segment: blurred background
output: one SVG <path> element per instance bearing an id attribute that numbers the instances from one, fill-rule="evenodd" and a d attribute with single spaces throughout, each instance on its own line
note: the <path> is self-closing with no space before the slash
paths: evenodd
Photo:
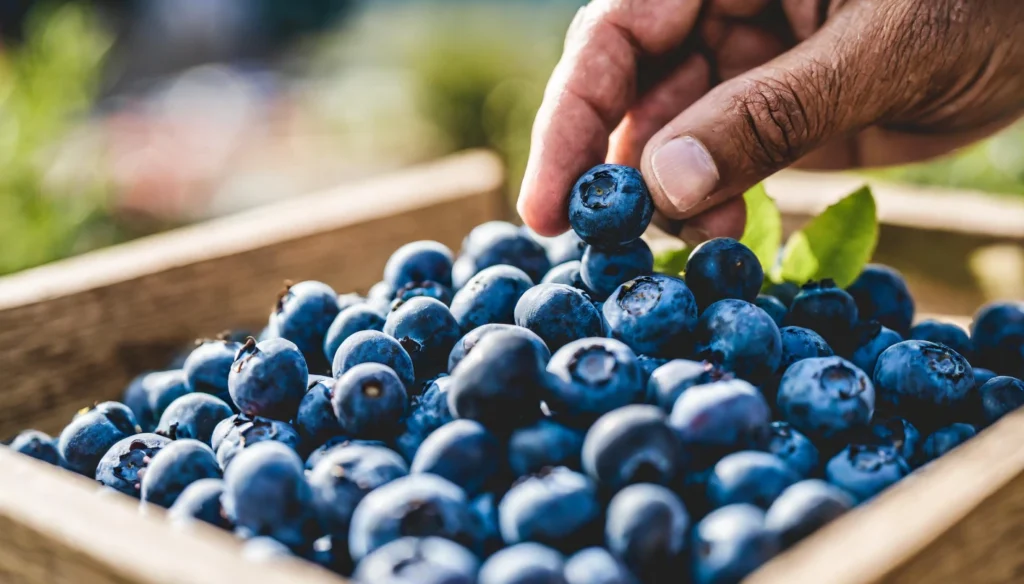
<path id="1" fill-rule="evenodd" d="M 582 0 L 94 0 L 60 1 L 0 0 L 0 275 L 153 232 L 356 179 L 473 146 L 496 149 L 509 164 L 509 194 L 516 192 L 527 152 L 530 127 L 547 77 L 560 53 L 564 31 Z M 1024 125 L 1020 124 L 947 160 L 877 173 L 892 180 L 984 190 L 1009 196 L 1024 195 Z"/>

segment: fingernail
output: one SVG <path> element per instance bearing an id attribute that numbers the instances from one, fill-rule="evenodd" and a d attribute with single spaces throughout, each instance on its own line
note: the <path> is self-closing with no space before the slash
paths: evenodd
<path id="1" fill-rule="evenodd" d="M 678 212 L 684 213 L 700 203 L 714 192 L 719 180 L 719 173 L 714 161 L 707 149 L 699 140 L 689 136 L 684 136 L 670 141 L 656 150 L 652 157 L 652 166 L 655 179 L 670 202 Z"/>
<path id="2" fill-rule="evenodd" d="M 684 225 L 679 233 L 679 238 L 688 244 L 694 245 L 699 244 L 709 239 L 709 235 L 706 231 L 699 227 L 688 224 L 684 224 Z"/>

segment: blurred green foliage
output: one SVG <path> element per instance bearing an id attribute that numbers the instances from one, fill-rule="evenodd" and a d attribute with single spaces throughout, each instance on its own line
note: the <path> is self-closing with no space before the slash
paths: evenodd
<path id="1" fill-rule="evenodd" d="M 56 151 L 78 117 L 87 113 L 95 98 L 102 62 L 110 45 L 90 11 L 78 4 L 66 4 L 36 11 L 27 23 L 25 43 L 0 54 L 0 274 L 24 269 L 115 241 L 118 237 L 107 212 L 107 189 L 102 178 L 76 185 L 69 191 L 66 186 L 56 189 L 47 176 L 52 170 Z"/>

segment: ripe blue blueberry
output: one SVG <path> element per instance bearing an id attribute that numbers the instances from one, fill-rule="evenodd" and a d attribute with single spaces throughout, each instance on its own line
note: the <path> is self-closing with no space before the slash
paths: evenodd
<path id="1" fill-rule="evenodd" d="M 342 433 L 342 429 L 335 414 L 331 401 L 336 380 L 326 377 L 315 378 L 311 376 L 308 389 L 300 404 L 293 424 L 304 444 L 309 445 L 319 445 Z"/>
<path id="2" fill-rule="evenodd" d="M 230 530 L 234 527 L 228 518 L 222 503 L 222 496 L 224 492 L 224 481 L 218 478 L 209 478 L 196 481 L 188 485 L 177 498 L 168 511 L 169 518 L 176 524 L 188 524 L 195 521 L 202 521 L 219 528 Z"/>
<path id="3" fill-rule="evenodd" d="M 476 328 L 490 323 L 513 324 L 516 304 L 525 292 L 533 286 L 533 281 L 521 269 L 506 265 L 497 265 L 483 269 L 469 280 L 463 288 L 459 290 L 451 304 L 451 312 L 464 334 Z"/>
<path id="4" fill-rule="evenodd" d="M 761 393 L 746 381 L 735 379 L 693 387 L 683 392 L 677 400 L 668 419 L 668 424 L 677 433 L 685 450 L 695 456 L 698 469 L 706 468 L 727 454 L 743 450 L 765 450 L 770 437 L 771 412 Z"/>
<path id="5" fill-rule="evenodd" d="M 685 267 L 685 280 L 695 297 L 701 311 L 720 300 L 733 299 L 754 303 L 762 286 L 764 273 L 759 261 L 755 254 L 743 244 L 731 238 L 715 238 L 702 243 L 690 254 Z"/>
<path id="6" fill-rule="evenodd" d="M 134 415 L 128 407 L 118 402 L 103 402 L 90 409 L 81 411 L 62 431 L 58 439 L 57 446 L 61 465 L 70 470 L 91 478 L 95 476 L 97 466 L 101 459 L 112 446 L 123 439 L 142 432 Z"/>
<path id="7" fill-rule="evenodd" d="M 484 493 L 471 500 L 470 505 L 475 521 L 479 524 L 484 537 L 484 556 L 488 556 L 504 547 L 504 543 L 501 538 L 498 517 L 496 495 L 492 493 Z"/>
<path id="8" fill-rule="evenodd" d="M 765 513 L 758 507 L 747 504 L 736 504 L 720 508 L 708 514 L 697 524 L 693 537 L 693 552 L 692 580 L 694 584 L 737 584 L 778 553 L 781 547 L 778 535 L 765 524 Z"/>
<path id="9" fill-rule="evenodd" d="M 209 340 L 201 343 L 191 352 L 184 362 L 183 367 L 187 385 L 192 391 L 211 394 L 219 397 L 226 402 L 230 403 L 230 395 L 228 389 L 228 377 L 237 352 L 241 349 L 242 343 L 224 340 Z"/>
<path id="10" fill-rule="evenodd" d="M 1019 379 L 1024 378 L 1024 302 L 1002 302 L 985 305 L 976 314 L 972 325 L 971 334 L 976 353 L 975 360 L 979 366 L 992 370 L 1001 375 L 1009 375 Z"/>
<path id="11" fill-rule="evenodd" d="M 671 411 L 678 397 L 689 388 L 718 381 L 732 379 L 732 374 L 711 363 L 681 359 L 676 359 L 670 361 L 653 371 L 647 383 L 647 402 L 657 405 L 667 412 Z"/>
<path id="12" fill-rule="evenodd" d="M 597 493 L 597 485 L 587 476 L 562 467 L 554 467 L 524 478 L 512 486 L 499 503 L 498 512 L 500 530 L 505 543 L 510 545 L 528 541 L 541 543 L 566 552 L 571 552 L 596 543 L 595 529 L 600 519 L 602 510 Z"/>
<path id="13" fill-rule="evenodd" d="M 777 404 L 785 420 L 802 432 L 815 438 L 834 439 L 854 429 L 867 425 L 874 413 L 875 401 L 875 391 L 869 376 L 851 363 L 840 357 L 821 357 L 801 360 L 789 367 L 780 381 Z"/>
<path id="14" fill-rule="evenodd" d="M 630 484 L 642 482 L 667 485 L 680 476 L 687 462 L 687 455 L 674 432 L 666 424 L 666 416 L 659 407 L 648 405 L 629 405 L 603 415 L 590 428 L 585 437 L 581 455 L 583 470 L 604 487 L 616 491 Z"/>
<path id="15" fill-rule="evenodd" d="M 540 236 L 527 226 L 523 226 L 522 230 L 544 248 L 552 268 L 568 262 L 581 260 L 586 244 L 576 232 L 571 229 L 555 237 L 548 237 Z"/>
<path id="16" fill-rule="evenodd" d="M 515 430 L 508 439 L 508 457 L 510 469 L 515 476 L 522 476 L 536 473 L 547 467 L 563 466 L 575 470 L 580 468 L 580 459 L 585 433 L 546 419 L 542 419 L 533 425 Z"/>
<path id="17" fill-rule="evenodd" d="M 452 275 L 453 255 L 450 249 L 444 245 L 435 241 L 416 241 L 402 246 L 391 255 L 385 267 L 383 282 L 389 286 L 391 291 L 389 300 L 393 299 L 395 291 L 410 283 L 432 281 L 448 287 L 452 286 Z"/>
<path id="18" fill-rule="evenodd" d="M 653 216 L 654 204 L 643 178 L 637 169 L 621 165 L 603 164 L 592 168 L 579 178 L 571 191 L 569 199 L 569 221 L 572 228 L 586 244 L 606 248 L 623 246 L 637 240 L 645 231 Z"/>
<path id="19" fill-rule="evenodd" d="M 251 338 L 239 352 L 229 374 L 229 390 L 232 399 L 241 412 L 249 416 L 260 416 L 285 421 L 292 419 L 307 388 L 309 372 L 303 355 L 294 343 L 282 338 L 276 338 L 257 343 Z"/>
<path id="20" fill-rule="evenodd" d="M 230 406 L 218 397 L 204 393 L 190 393 L 182 396 L 172 402 L 163 413 L 155 432 L 175 440 L 180 439 L 195 439 L 209 445 L 215 428 L 220 422 L 232 416 L 233 412 Z"/>
<path id="21" fill-rule="evenodd" d="M 964 404 L 975 385 L 972 368 L 965 358 L 946 346 L 924 341 L 910 340 L 895 344 L 884 351 L 878 358 L 873 378 L 877 394 L 879 410 L 892 414 L 902 415 L 918 425 L 933 427 L 951 421 L 957 414 L 957 406 Z"/>
<path id="22" fill-rule="evenodd" d="M 980 387 L 993 378 L 997 376 L 996 373 L 990 370 L 979 367 L 972 367 L 975 378 L 975 387 L 980 389 Z"/>
<path id="23" fill-rule="evenodd" d="M 42 432 L 35 430 L 25 430 L 18 434 L 10 444 L 10 448 L 16 452 L 50 464 L 57 465 L 60 457 L 58 452 L 57 441 L 50 436 Z"/>
<path id="24" fill-rule="evenodd" d="M 977 432 L 973 425 L 962 423 L 955 423 L 948 426 L 938 429 L 927 437 L 924 441 L 918 463 L 923 464 L 932 461 L 948 453 L 975 436 Z"/>
<path id="25" fill-rule="evenodd" d="M 764 294 L 759 294 L 753 303 L 766 312 L 773 320 L 777 326 L 782 327 L 785 316 L 788 310 L 787 306 L 783 304 L 780 300 L 773 296 Z"/>
<path id="26" fill-rule="evenodd" d="M 505 264 L 519 268 L 528 275 L 532 282 L 539 282 L 551 266 L 544 248 L 518 227 L 510 223 L 499 221 L 492 221 L 480 225 L 473 229 L 463 241 L 461 255 L 452 271 L 456 288 L 461 288 L 472 276 L 488 267 Z"/>
<path id="27" fill-rule="evenodd" d="M 820 357 L 830 357 L 834 355 L 833 350 L 819 334 L 807 328 L 792 326 L 780 328 L 780 335 L 782 343 L 782 350 L 780 362 L 777 372 L 781 376 L 793 364 L 804 359 Z"/>
<path id="28" fill-rule="evenodd" d="M 508 547 L 494 554 L 482 566 L 477 580 L 477 584 L 565 584 L 564 567 L 564 558 L 560 553 L 544 545 L 532 542 L 525 542 Z"/>
<path id="29" fill-rule="evenodd" d="M 608 248 L 588 247 L 583 256 L 580 275 L 585 288 L 598 300 L 605 300 L 621 285 L 638 277 L 652 274 L 654 262 L 653 254 L 645 241 L 639 239 L 621 247 Z"/>
<path id="30" fill-rule="evenodd" d="M 865 321 L 875 320 L 886 327 L 903 335 L 909 332 L 915 311 L 915 305 L 904 279 L 898 271 L 883 265 L 869 264 L 847 290 L 854 299 L 858 308 L 859 318 Z"/>
<path id="31" fill-rule="evenodd" d="M 339 309 L 339 313 L 350 307 L 354 306 L 367 304 L 368 298 L 354 292 L 350 293 L 340 294 L 337 299 L 337 304 Z"/>
<path id="32" fill-rule="evenodd" d="M 902 336 L 893 330 L 882 325 L 876 321 L 871 321 L 858 324 L 853 334 L 857 342 L 849 360 L 862 370 L 873 375 L 878 358 L 886 349 L 904 340 Z"/>
<path id="33" fill-rule="evenodd" d="M 583 263 L 579 260 L 573 260 L 552 267 L 540 282 L 544 284 L 562 284 L 571 286 L 578 289 L 584 289 L 581 273 Z"/>
<path id="34" fill-rule="evenodd" d="M 395 452 L 383 447 L 354 444 L 349 444 L 332 449 L 322 457 L 307 476 L 313 495 L 313 503 L 320 521 L 328 534 L 343 540 L 347 539 L 353 512 L 360 501 L 372 490 L 408 474 L 408 467 L 403 459 Z"/>
<path id="35" fill-rule="evenodd" d="M 426 383 L 423 392 L 418 396 L 414 396 L 410 404 L 410 412 L 405 421 L 405 429 L 395 440 L 396 448 L 406 460 L 411 461 L 422 443 L 431 432 L 454 419 L 448 407 L 448 390 L 453 380 L 448 376 L 442 376 Z"/>
<path id="36" fill-rule="evenodd" d="M 802 478 L 808 478 L 817 470 L 819 459 L 819 452 L 815 445 L 803 434 L 785 422 L 777 421 L 771 424 L 771 437 L 769 441 L 767 450 L 783 461 Z"/>
<path id="37" fill-rule="evenodd" d="M 1024 405 L 1024 382 L 1016 378 L 1005 376 L 998 376 L 991 379 L 979 388 L 983 418 L 987 424 L 992 424 L 1004 416 Z"/>
<path id="38" fill-rule="evenodd" d="M 911 328 L 908 339 L 928 341 L 945 345 L 969 360 L 973 357 L 973 344 L 966 331 L 958 326 L 950 323 L 945 323 L 930 319 L 919 322 Z"/>
<path id="39" fill-rule="evenodd" d="M 542 339 L 536 333 L 526 328 L 508 324 L 485 324 L 467 333 L 454 346 L 448 360 L 448 369 L 449 373 L 453 372 L 458 364 L 468 355 L 484 336 L 496 331 L 504 331 L 521 336 L 533 343 L 540 358 L 545 364 L 550 359 L 551 353 Z"/>
<path id="40" fill-rule="evenodd" d="M 319 446 L 310 453 L 306 460 L 305 465 L 306 470 L 312 471 L 320 461 L 336 450 L 351 446 L 362 446 L 371 447 L 390 448 L 389 444 L 378 440 L 366 440 L 352 439 L 346 436 L 337 436 L 326 440 L 328 441 Z"/>
<path id="41" fill-rule="evenodd" d="M 640 368 L 635 355 L 630 348 L 618 340 L 603 338 L 589 338 L 571 342 L 555 352 L 548 364 L 547 370 L 557 382 L 550 384 L 549 391 L 544 394 L 544 401 L 553 418 L 574 422 L 587 424 L 603 414 L 622 406 L 643 401 L 645 389 Z"/>
<path id="42" fill-rule="evenodd" d="M 405 413 L 408 399 L 404 385 L 392 369 L 379 363 L 365 363 L 352 367 L 335 382 L 331 399 L 332 406 L 342 432 L 346 435 L 361 438 L 372 438 L 391 437 L 397 434 L 398 424 Z"/>
<path id="43" fill-rule="evenodd" d="M 355 581 L 376 584 L 475 584 L 480 562 L 474 554 L 458 544 L 439 537 L 406 537 L 391 542 L 374 551 L 360 562 L 354 575 Z"/>
<path id="44" fill-rule="evenodd" d="M 708 479 L 707 494 L 709 502 L 716 507 L 739 503 L 749 503 L 766 510 L 784 490 L 801 479 L 800 475 L 781 459 L 770 453 L 755 451 L 742 451 L 727 455 L 715 464 Z"/>
<path id="45" fill-rule="evenodd" d="M 515 324 L 531 330 L 539 336 L 551 350 L 555 351 L 571 341 L 583 338 L 604 336 L 604 324 L 601 315 L 585 293 L 569 286 L 558 284 L 542 284 L 532 288 L 521 297 L 515 308 Z"/>
<path id="46" fill-rule="evenodd" d="M 498 439 L 481 424 L 473 420 L 459 419 L 445 424 L 427 436 L 416 453 L 410 466 L 410 473 L 430 473 L 449 480 L 462 488 L 468 496 L 473 497 L 481 493 L 498 475 L 502 468 L 502 449 Z"/>
<path id="47" fill-rule="evenodd" d="M 695 351 L 697 356 L 710 362 L 718 364 L 741 377 L 758 380 L 767 378 L 777 370 L 781 361 L 782 347 L 779 329 L 769 315 L 759 308 L 743 300 L 725 299 L 708 306 L 701 315 L 695 330 Z"/>
<path id="48" fill-rule="evenodd" d="M 692 343 L 690 338 L 697 324 L 697 306 L 692 294 L 683 281 L 670 276 L 655 274 L 634 279 L 619 286 L 604 304 L 602 310 L 611 335 L 624 342 L 638 353 L 658 357 L 677 357 L 687 353 Z"/>
<path id="49" fill-rule="evenodd" d="M 840 516 L 854 507 L 855 501 L 848 493 L 824 481 L 816 479 L 802 480 L 791 486 L 781 493 L 766 513 L 766 526 L 772 531 L 778 534 L 784 549 L 790 547 Z"/>
<path id="50" fill-rule="evenodd" d="M 564 574 L 566 584 L 639 584 L 636 578 L 623 564 L 604 548 L 600 547 L 592 547 L 581 550 L 572 556 L 565 562 Z"/>
<path id="51" fill-rule="evenodd" d="M 448 356 L 461 335 L 460 327 L 448 307 L 435 299 L 423 297 L 416 297 L 404 303 L 388 315 L 383 331 L 398 341 L 412 359 L 414 371 L 419 378 L 431 377 L 446 370 Z"/>
<path id="52" fill-rule="evenodd" d="M 221 471 L 213 451 L 207 444 L 193 439 L 178 439 L 161 448 L 153 457 L 141 479 L 141 501 L 169 508 L 190 484 L 203 479 L 217 479 L 221 477 Z"/>
<path id="53" fill-rule="evenodd" d="M 886 446 L 851 444 L 836 455 L 827 463 L 825 471 L 827 481 L 849 493 L 860 503 L 868 500 L 909 474 L 910 469 L 906 461 L 890 447 Z"/>
<path id="54" fill-rule="evenodd" d="M 124 438 L 113 445 L 103 456 L 96 468 L 96 480 L 106 486 L 136 498 L 140 497 L 141 481 L 150 462 L 161 449 L 173 441 L 155 434 L 143 433 Z"/>
<path id="55" fill-rule="evenodd" d="M 671 491 L 662 486 L 647 484 L 635 484 L 627 487 L 617 493 L 609 502 L 604 530 L 605 544 L 610 552 L 619 559 L 635 574 L 645 581 L 655 581 L 664 578 L 667 573 L 679 573 L 686 568 L 686 555 L 690 524 L 689 515 L 681 500 Z"/>
<path id="56" fill-rule="evenodd" d="M 333 366 L 333 377 L 338 379 L 351 368 L 364 363 L 379 363 L 389 367 L 397 374 L 409 393 L 414 389 L 416 376 L 412 359 L 406 350 L 396 339 L 380 331 L 362 331 L 352 335 L 342 343 L 335 355 Z"/>
<path id="57" fill-rule="evenodd" d="M 453 299 L 453 292 L 450 288 L 436 282 L 430 281 L 424 281 L 422 282 L 411 282 L 396 291 L 394 300 L 391 305 L 391 311 L 395 310 L 405 302 L 413 298 L 420 297 L 428 297 L 437 300 L 448 307 Z"/>
<path id="58" fill-rule="evenodd" d="M 385 323 L 385 318 L 376 310 L 368 304 L 362 304 L 347 308 L 339 313 L 332 323 L 325 336 L 323 347 L 325 357 L 333 364 L 334 358 L 343 342 L 356 333 L 363 331 L 382 331 Z"/>
<path id="59" fill-rule="evenodd" d="M 853 342 L 852 333 L 859 318 L 857 304 L 849 293 L 837 287 L 832 280 L 827 279 L 819 282 L 812 282 L 803 286 L 791 305 L 784 321 L 786 326 L 798 326 L 811 329 L 820 334 L 832 348 L 842 354 Z"/>
<path id="60" fill-rule="evenodd" d="M 304 281 L 293 285 L 288 283 L 279 296 L 278 301 L 270 318 L 270 326 L 279 337 L 291 341 L 309 362 L 320 364 L 325 335 L 339 313 L 338 294 L 329 285 L 315 281 Z"/>
<path id="61" fill-rule="evenodd" d="M 641 369 L 645 385 L 649 380 L 655 370 L 669 362 L 670 359 L 659 358 L 641 354 L 637 354 L 637 359 Z M 648 403 L 653 403 L 649 401 Z"/>
<path id="62" fill-rule="evenodd" d="M 192 391 L 187 383 L 184 371 L 179 370 L 161 372 L 154 372 L 141 375 L 131 382 L 125 391 L 123 403 L 131 409 L 138 424 L 144 432 L 152 432 L 156 427 L 165 409 L 178 398 Z"/>
<path id="63" fill-rule="evenodd" d="M 800 292 L 800 286 L 792 282 L 783 282 L 771 285 L 765 290 L 765 294 L 772 296 L 779 300 L 788 309 L 791 305 L 795 297 Z"/>
<path id="64" fill-rule="evenodd" d="M 258 417 L 250 418 L 243 415 L 236 415 L 222 422 L 223 426 L 218 426 L 223 431 L 223 436 L 217 445 L 216 452 L 218 461 L 222 469 L 226 469 L 240 452 L 258 443 L 265 442 L 279 442 L 295 451 L 299 451 L 301 439 L 298 434 L 291 425 L 281 421 Z M 211 440 L 211 447 L 215 441 Z"/>
<path id="65" fill-rule="evenodd" d="M 867 430 L 862 441 L 863 443 L 890 447 L 908 463 L 917 460 L 921 443 L 921 436 L 917 428 L 904 418 L 896 417 L 881 419 L 876 418 Z"/>

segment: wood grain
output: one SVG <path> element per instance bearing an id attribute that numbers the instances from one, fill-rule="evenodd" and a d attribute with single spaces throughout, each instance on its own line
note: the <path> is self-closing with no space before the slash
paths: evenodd
<path id="1" fill-rule="evenodd" d="M 473 152 L 383 178 L 347 186 L 141 240 L 0 279 L 0 371 L 5 389 L 0 394 L 0 436 L 7 436 L 30 425 L 46 431 L 58 431 L 78 409 L 92 400 L 118 399 L 128 379 L 143 370 L 163 367 L 171 355 L 199 335 L 213 335 L 226 328 L 243 327 L 258 333 L 284 280 L 320 279 L 341 291 L 364 290 L 380 279 L 385 259 L 400 245 L 418 239 L 436 239 L 456 249 L 472 226 L 501 216 L 503 172 L 499 161 L 492 154 Z"/>

